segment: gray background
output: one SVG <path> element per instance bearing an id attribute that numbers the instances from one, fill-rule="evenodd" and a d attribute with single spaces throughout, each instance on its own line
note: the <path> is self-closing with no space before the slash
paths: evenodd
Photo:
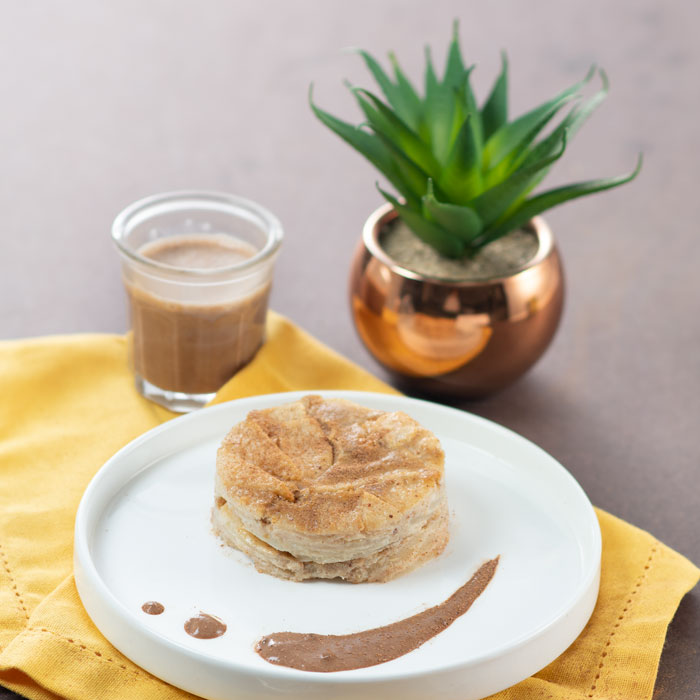
<path id="1" fill-rule="evenodd" d="M 384 377 L 356 338 L 347 308 L 345 275 L 365 217 L 380 203 L 373 169 L 314 119 L 307 105 L 307 89 L 313 80 L 317 104 L 348 119 L 360 119 L 341 79 L 370 86 L 360 59 L 341 49 L 357 45 L 381 55 L 395 48 L 408 74 L 421 77 L 424 43 L 430 43 L 441 64 L 454 17 L 459 17 L 466 60 L 478 63 L 474 84 L 483 97 L 498 70 L 500 49 L 509 51 L 513 114 L 532 107 L 582 77 L 592 62 L 604 66 L 613 84 L 608 100 L 583 128 L 551 175 L 551 185 L 630 171 L 641 149 L 646 166 L 636 182 L 619 190 L 569 204 L 546 215 L 558 238 L 567 273 L 568 297 L 561 329 L 548 353 L 525 379 L 495 397 L 462 407 L 515 429 L 553 454 L 574 474 L 596 504 L 643 528 L 700 563 L 700 510 L 698 503 L 700 380 L 698 303 L 700 139 L 698 127 L 700 49 L 696 39 L 700 6 L 694 2 L 635 0 L 444 2 L 261 0 L 255 3 L 214 1 L 0 2 L 0 305 L 0 338 L 86 331 L 124 332 L 126 313 L 117 260 L 109 239 L 110 220 L 129 201 L 160 191 L 194 188 L 230 191 L 259 201 L 280 216 L 287 235 L 278 265 L 272 305 L 344 355 Z M 685 597 L 668 636 L 655 698 L 699 698 L 700 592 Z"/>

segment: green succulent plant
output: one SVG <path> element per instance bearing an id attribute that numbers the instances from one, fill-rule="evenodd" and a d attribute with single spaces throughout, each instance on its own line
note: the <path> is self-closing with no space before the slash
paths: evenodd
<path id="1" fill-rule="evenodd" d="M 531 194 L 566 149 L 567 142 L 609 91 L 605 72 L 592 67 L 584 79 L 550 100 L 513 120 L 508 120 L 508 61 L 504 52 L 501 71 L 484 103 L 479 107 L 469 82 L 474 66 L 465 67 L 458 40 L 458 27 L 456 21 L 442 79 L 437 78 L 430 52 L 426 47 L 425 91 L 422 98 L 401 69 L 395 56 L 389 53 L 393 79 L 367 51 L 358 51 L 385 97 L 385 102 L 368 90 L 348 85 L 367 121 L 357 126 L 341 120 L 314 105 L 311 88 L 308 99 L 317 118 L 368 159 L 398 191 L 400 199 L 377 186 L 383 196 L 392 204 L 407 225 L 417 236 L 448 258 L 462 258 L 472 255 L 489 242 L 524 226 L 534 216 L 563 202 L 621 185 L 635 178 L 641 167 L 641 154 L 634 170 L 626 176 L 575 183 L 535 194 Z M 581 101 L 580 91 L 597 73 L 603 87 L 587 101 Z M 543 135 L 547 126 L 562 109 L 573 102 L 573 106 L 556 125 Z"/>

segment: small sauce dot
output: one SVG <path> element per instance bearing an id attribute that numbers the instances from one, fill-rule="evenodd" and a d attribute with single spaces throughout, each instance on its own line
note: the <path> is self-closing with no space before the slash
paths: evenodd
<path id="1" fill-rule="evenodd" d="M 142 611 L 150 615 L 159 615 L 163 613 L 165 609 L 163 605 L 159 602 L 155 601 L 146 601 L 141 607 Z"/>
<path id="2" fill-rule="evenodd" d="M 187 634 L 198 639 L 210 639 L 220 637 L 226 632 L 227 626 L 222 620 L 213 616 L 200 612 L 200 614 L 188 619 L 183 626 Z"/>

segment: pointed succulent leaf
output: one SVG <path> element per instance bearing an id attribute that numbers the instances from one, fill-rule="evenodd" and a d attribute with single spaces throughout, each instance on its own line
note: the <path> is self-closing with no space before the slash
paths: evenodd
<path id="1" fill-rule="evenodd" d="M 375 134 L 369 133 L 353 125 L 336 118 L 315 105 L 312 99 L 312 88 L 309 89 L 309 102 L 312 109 L 317 118 L 362 155 L 381 171 L 400 193 L 409 201 L 419 202 L 421 196 L 426 192 L 424 184 L 415 191 L 407 182 L 392 156 L 392 152 Z"/>
<path id="2" fill-rule="evenodd" d="M 388 57 L 393 69 L 397 86 L 405 93 L 408 102 L 412 104 L 415 110 L 420 111 L 421 100 L 411 82 L 402 70 L 394 52 L 389 52 Z"/>
<path id="3" fill-rule="evenodd" d="M 399 117 L 413 129 L 417 129 L 420 121 L 421 108 L 419 99 L 412 87 L 405 78 L 394 83 L 386 73 L 377 60 L 364 50 L 357 50 L 389 103 L 394 109 Z"/>
<path id="4" fill-rule="evenodd" d="M 568 131 L 565 127 L 554 131 L 550 142 L 549 138 L 546 147 L 533 149 L 532 158 L 528 157 L 517 169 L 528 168 L 548 160 L 552 161 L 547 165 L 541 167 L 537 173 L 532 176 L 527 184 L 504 212 L 503 216 L 506 217 L 516 210 L 527 197 L 547 175 L 553 163 L 558 157 L 562 155 L 568 141 Z"/>
<path id="5" fill-rule="evenodd" d="M 565 120 L 569 139 L 570 140 L 590 115 L 607 96 L 609 88 L 609 81 L 604 70 L 598 69 L 598 73 L 601 79 L 602 85 L 601 89 L 582 105 L 567 116 Z"/>
<path id="6" fill-rule="evenodd" d="M 368 91 L 360 89 L 353 89 L 353 93 L 373 129 L 389 140 L 398 148 L 402 150 L 428 174 L 435 175 L 440 172 L 440 167 L 432 153 L 415 132 L 410 129 L 402 120 L 374 95 Z"/>
<path id="7" fill-rule="evenodd" d="M 310 86 L 308 99 L 312 110 L 318 119 L 367 158 L 373 162 L 376 160 L 382 161 L 386 153 L 386 149 L 375 136 L 366 132 L 351 124 L 337 118 L 318 107 L 314 104 L 312 94 L 314 86 Z"/>
<path id="8" fill-rule="evenodd" d="M 520 168 L 529 166 L 559 151 L 564 141 L 569 139 L 569 131 L 567 127 L 566 122 L 562 122 L 547 138 L 538 144 L 530 151 L 522 156 L 512 168 L 512 172 Z M 517 208 L 525 199 L 540 183 L 547 175 L 548 175 L 551 165 L 543 168 L 533 177 L 528 186 L 512 203 L 506 214 L 509 214 Z"/>
<path id="9" fill-rule="evenodd" d="M 429 49 L 426 49 L 426 96 L 423 104 L 424 108 L 423 115 L 423 127 L 422 131 L 428 139 L 430 147 L 438 162 L 443 163 L 449 151 L 455 102 L 457 95 L 454 89 L 439 82 L 435 74 Z"/>
<path id="10" fill-rule="evenodd" d="M 468 203 L 479 215 L 486 226 L 489 226 L 505 213 L 522 193 L 530 190 L 532 182 L 542 169 L 548 168 L 551 164 L 563 155 L 566 145 L 566 140 L 564 135 L 559 152 L 530 165 L 526 167 L 522 167 L 499 184 L 489 189 Z"/>
<path id="11" fill-rule="evenodd" d="M 485 186 L 490 187 L 504 180 L 518 168 L 521 161 L 539 133 L 563 106 L 562 104 L 544 114 L 540 120 L 535 123 L 531 130 L 522 137 L 519 142 L 515 143 L 510 151 L 502 157 L 497 162 L 486 160 L 486 153 L 484 156 L 486 162 L 491 165 L 485 175 Z"/>
<path id="12" fill-rule="evenodd" d="M 449 146 L 446 158 L 448 157 L 455 140 L 469 112 L 466 106 L 466 102 L 463 93 L 463 89 L 454 88 L 453 90 L 455 98 L 453 102 L 453 109 L 451 123 L 448 140 Z"/>
<path id="13" fill-rule="evenodd" d="M 510 173 L 520 167 L 530 165 L 557 152 L 561 148 L 562 139 L 569 141 L 587 118 L 606 96 L 608 89 L 608 82 L 604 72 L 599 70 L 603 84 L 601 89 L 582 105 L 575 105 L 566 116 L 547 137 L 523 152 L 511 165 Z M 550 168 L 544 168 L 533 180 L 529 188 L 513 203 L 512 210 L 519 206 L 525 198 L 548 174 Z"/>
<path id="14" fill-rule="evenodd" d="M 584 104 L 574 106 L 566 116 L 548 136 L 527 150 L 516 165 L 528 165 L 559 150 L 562 134 L 566 131 L 566 138 L 569 142 L 573 136 L 598 105 L 604 100 L 607 94 L 609 85 L 605 72 L 598 70 L 604 86 Z"/>
<path id="15" fill-rule="evenodd" d="M 445 74 L 442 81 L 442 87 L 446 88 L 452 92 L 453 99 L 449 101 L 452 108 L 451 112 L 446 111 L 439 115 L 440 119 L 440 125 L 446 135 L 447 146 L 442 162 L 446 162 L 450 155 L 456 140 L 467 116 L 471 115 L 470 129 L 475 140 L 475 147 L 480 151 L 481 147 L 482 133 L 480 117 L 470 82 L 471 76 L 474 66 L 466 68 L 460 50 L 458 33 L 459 23 L 455 20 L 453 26 L 453 37 L 448 50 Z M 441 133 L 440 140 L 445 137 Z"/>
<path id="16" fill-rule="evenodd" d="M 459 238 L 455 238 L 445 231 L 437 224 L 426 220 L 421 214 L 402 204 L 392 195 L 381 188 L 377 184 L 377 190 L 392 204 L 408 227 L 423 241 L 434 248 L 444 256 L 452 258 L 461 258 L 465 252 L 465 245 Z"/>
<path id="17" fill-rule="evenodd" d="M 405 184 L 413 194 L 417 195 L 419 199 L 426 193 L 429 174 L 427 173 L 400 148 L 396 146 L 393 142 L 385 138 L 380 132 L 376 135 L 386 148 L 388 154 L 396 170 Z"/>
<path id="18" fill-rule="evenodd" d="M 535 148 L 534 141 L 538 134 L 554 116 L 561 106 L 555 110 L 545 114 L 541 120 L 535 124 L 531 131 L 524 136 L 513 148 L 509 153 L 487 171 L 485 175 L 485 188 L 489 188 L 503 181 L 520 167 L 530 151 Z M 558 148 L 561 140 L 561 133 L 566 129 L 556 130 L 551 134 L 552 139 L 549 145 L 548 153 L 552 152 Z M 535 158 L 529 159 L 530 163 L 534 162 Z M 547 171 L 542 171 L 543 178 Z"/>
<path id="19" fill-rule="evenodd" d="M 464 121 L 455 139 L 438 182 L 441 188 L 454 203 L 462 204 L 472 199 L 482 191 L 481 160 L 481 154 L 474 128 L 474 116 L 470 113 Z"/>
<path id="20" fill-rule="evenodd" d="M 460 88 L 463 83 L 465 72 L 465 68 L 459 44 L 458 32 L 459 28 L 458 19 L 453 22 L 453 35 L 448 50 L 447 60 L 445 72 L 442 83 L 446 86 L 454 88 Z"/>
<path id="21" fill-rule="evenodd" d="M 474 114 L 473 123 L 473 127 L 480 149 L 483 150 L 484 139 L 483 132 L 483 127 L 480 114 L 474 94 L 471 88 L 471 74 L 475 66 L 471 66 L 465 76 L 463 90 L 464 88 L 464 102 L 467 113 Z"/>
<path id="22" fill-rule="evenodd" d="M 484 148 L 484 156 L 485 166 L 490 168 L 497 165 L 515 149 L 522 146 L 523 142 L 532 141 L 541 130 L 561 107 L 575 98 L 582 86 L 591 79 L 595 69 L 593 67 L 584 80 L 565 90 L 557 96 L 511 122 L 505 124 L 491 135 Z"/>
<path id="23" fill-rule="evenodd" d="M 427 101 L 434 95 L 439 86 L 439 82 L 435 71 L 432 59 L 432 53 L 430 47 L 426 46 L 424 50 L 425 58 L 425 96 Z"/>
<path id="24" fill-rule="evenodd" d="M 454 91 L 442 90 L 433 97 L 431 102 L 426 105 L 425 118 L 432 151 L 439 162 L 444 163 L 448 157 L 451 146 L 451 137 L 453 129 L 453 118 L 456 97 Z"/>
<path id="25" fill-rule="evenodd" d="M 479 245 L 484 245 L 524 225 L 535 216 L 560 204 L 570 200 L 614 188 L 629 182 L 635 178 L 641 170 L 643 159 L 640 153 L 636 166 L 632 172 L 627 175 L 572 184 L 550 190 L 537 195 L 527 200 L 514 212 L 506 219 L 485 230 L 475 243 Z"/>
<path id="26" fill-rule="evenodd" d="M 468 245 L 481 233 L 483 227 L 480 219 L 476 212 L 469 207 L 440 202 L 435 197 L 432 180 L 428 181 L 428 192 L 422 199 L 424 215 L 438 223 L 443 228 L 461 239 Z"/>
<path id="27" fill-rule="evenodd" d="M 456 97 L 455 106 L 452 115 L 451 143 L 468 113 L 474 115 L 472 128 L 479 137 L 479 143 L 481 143 L 481 119 L 474 94 L 471 85 L 471 74 L 476 66 L 465 67 L 459 44 L 459 23 L 456 19 L 453 24 L 453 35 L 448 50 L 445 73 L 441 85 L 445 88 L 450 88 Z"/>
<path id="28" fill-rule="evenodd" d="M 508 63 L 506 54 L 502 51 L 501 56 L 502 64 L 500 73 L 481 111 L 481 118 L 483 129 L 483 138 L 486 141 L 499 129 L 507 122 L 508 112 Z"/>
<path id="29" fill-rule="evenodd" d="M 574 106 L 566 116 L 552 131 L 547 137 L 524 151 L 510 166 L 510 173 L 523 166 L 528 166 L 559 151 L 564 137 L 568 142 L 580 127 L 595 109 L 606 97 L 609 87 L 609 83 L 606 75 L 602 69 L 598 69 L 602 84 L 602 88 L 583 104 Z M 550 167 L 542 169 L 533 179 L 527 189 L 514 201 L 504 215 L 508 216 L 519 208 L 528 195 L 534 190 L 547 175 Z"/>
<path id="30" fill-rule="evenodd" d="M 430 137 L 424 117 L 424 104 L 412 84 L 402 70 L 395 55 L 389 52 L 389 58 L 394 70 L 394 74 L 397 84 L 406 96 L 406 102 L 410 104 L 412 112 L 415 116 L 416 123 L 413 125 L 422 140 L 428 145 L 430 141 Z"/>

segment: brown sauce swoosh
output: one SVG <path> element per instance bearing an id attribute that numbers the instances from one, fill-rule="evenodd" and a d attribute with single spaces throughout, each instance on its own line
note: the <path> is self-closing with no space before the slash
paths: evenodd
<path id="1" fill-rule="evenodd" d="M 279 632 L 266 635 L 259 640 L 255 647 L 258 654 L 268 662 L 301 670 L 317 672 L 331 672 L 357 669 L 372 666 L 395 659 L 415 649 L 450 626 L 455 620 L 466 612 L 485 589 L 493 577 L 499 562 L 499 556 L 484 563 L 469 580 L 444 602 L 403 620 L 385 626 L 346 635 L 326 635 L 310 633 Z"/>

